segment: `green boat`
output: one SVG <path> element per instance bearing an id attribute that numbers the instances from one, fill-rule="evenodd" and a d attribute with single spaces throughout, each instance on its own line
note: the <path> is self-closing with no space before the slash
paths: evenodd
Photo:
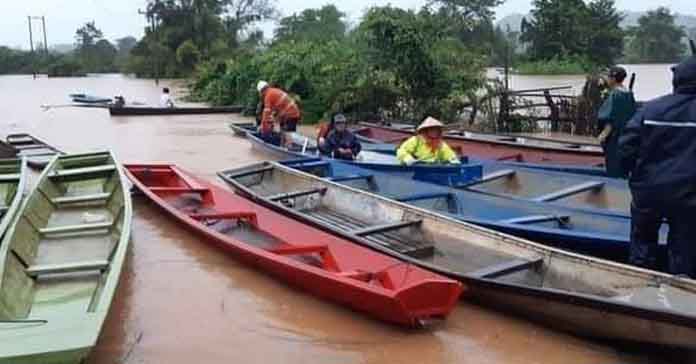
<path id="1" fill-rule="evenodd" d="M 118 283 L 129 243 L 132 217 L 132 203 L 123 172 L 111 152 L 90 154 L 55 156 L 42 174 L 8 230 L 0 246 L 0 363 L 25 364 L 77 364 L 83 362 L 96 342 L 107 314 Z"/>
<path id="2" fill-rule="evenodd" d="M 25 158 L 20 159 L 0 159 L 0 238 L 4 235 L 7 230 L 9 225 L 13 222 L 15 216 L 20 207 L 27 179 L 27 163 Z"/>

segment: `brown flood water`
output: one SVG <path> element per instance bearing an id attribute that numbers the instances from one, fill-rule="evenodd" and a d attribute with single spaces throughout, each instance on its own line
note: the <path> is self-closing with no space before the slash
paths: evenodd
<path id="1" fill-rule="evenodd" d="M 665 362 L 646 354 L 627 354 L 625 350 L 559 333 L 525 321 L 462 302 L 443 325 L 428 330 L 410 331 L 387 325 L 290 288 L 209 246 L 174 222 L 141 197 L 134 197 L 135 214 L 132 246 L 117 294 L 98 344 L 88 364 L 159 363 L 178 364 L 201 363 L 427 363 L 515 364 L 658 363 Z M 0 76 L 0 126 L 3 134 L 18 132 L 32 133 L 69 152 L 77 152 L 113 148 L 122 162 L 172 162 L 213 181 L 216 171 L 265 158 L 251 153 L 248 142 L 232 136 L 226 127 L 226 122 L 242 120 L 238 115 L 110 118 L 107 111 L 98 109 L 58 108 L 43 112 L 40 104 L 65 104 L 69 92 L 83 91 L 108 97 L 121 92 L 130 100 L 156 103 L 160 92 L 153 82 L 113 77 L 66 79 L 37 79 Z"/>

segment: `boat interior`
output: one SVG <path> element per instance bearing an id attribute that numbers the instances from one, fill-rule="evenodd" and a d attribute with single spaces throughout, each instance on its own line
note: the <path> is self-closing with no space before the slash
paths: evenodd
<path id="1" fill-rule="evenodd" d="M 127 167 L 130 173 L 155 194 L 177 210 L 193 220 L 197 220 L 207 228 L 231 238 L 238 242 L 321 269 L 349 278 L 379 286 L 385 289 L 396 289 L 408 281 L 408 270 L 402 265 L 395 265 L 379 271 L 371 271 L 368 266 L 360 267 L 361 263 L 353 259 L 342 259 L 343 255 L 335 253 L 335 249 L 346 250 L 339 245 L 322 243 L 304 242 L 300 244 L 288 241 L 289 235 L 280 235 L 270 229 L 275 229 L 273 225 L 260 221 L 257 213 L 251 210 L 245 211 L 232 203 L 223 201 L 223 196 L 218 196 L 217 202 L 214 192 L 174 166 L 161 165 L 155 166 L 133 165 Z"/>
<path id="2" fill-rule="evenodd" d="M 113 257 L 120 245 L 124 219 L 125 204 L 123 187 L 117 165 L 109 152 L 66 156 L 55 159 L 44 173 L 36 188 L 29 196 L 15 223 L 7 233 L 0 249 L 0 321 L 26 321 L 47 319 L 52 316 L 92 312 L 99 304 L 103 287 L 107 280 Z"/>
<path id="3" fill-rule="evenodd" d="M 661 279 L 648 274 L 620 274 L 619 270 L 580 256 L 563 254 L 532 243 L 521 244 L 464 224 L 445 223 L 440 220 L 425 216 L 414 210 L 402 208 L 352 189 L 333 185 L 277 165 L 258 164 L 243 169 L 221 172 L 220 177 L 257 195 L 291 209 L 316 223 L 399 253 L 424 263 L 440 267 L 455 275 L 484 279 L 528 287 L 589 295 L 633 304 L 696 314 L 696 308 L 687 303 L 696 295 L 696 286 L 688 283 L 682 286 L 660 283 Z"/>

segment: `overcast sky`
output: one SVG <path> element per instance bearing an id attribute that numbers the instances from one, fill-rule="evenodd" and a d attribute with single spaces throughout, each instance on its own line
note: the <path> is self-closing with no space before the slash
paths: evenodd
<path id="1" fill-rule="evenodd" d="M 107 38 L 111 40 L 128 35 L 141 36 L 145 25 L 144 17 L 138 14 L 138 9 L 144 9 L 147 0 L 0 0 L 0 44 L 24 48 L 28 48 L 28 15 L 46 17 L 48 40 L 48 44 L 73 43 L 75 30 L 85 22 L 94 20 Z M 640 11 L 665 6 L 676 12 L 696 15 L 696 0 L 617 0 L 618 9 Z M 351 19 L 358 19 L 368 6 L 389 4 L 407 8 L 418 8 L 424 4 L 426 0 L 397 0 L 387 1 L 365 0 L 353 0 L 339 5 L 339 9 L 348 13 Z M 306 8 L 319 7 L 333 1 L 322 0 L 282 1 L 278 0 L 277 3 L 283 14 L 290 14 Z M 497 9 L 497 18 L 513 13 L 525 13 L 529 11 L 531 0 L 509 0 Z M 35 22 L 35 36 L 40 36 L 40 22 Z"/>

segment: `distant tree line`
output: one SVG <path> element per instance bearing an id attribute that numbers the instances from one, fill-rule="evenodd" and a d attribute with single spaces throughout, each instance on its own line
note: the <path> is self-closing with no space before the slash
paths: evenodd
<path id="1" fill-rule="evenodd" d="M 99 73 L 120 72 L 137 41 L 134 37 L 125 37 L 117 40 L 115 45 L 104 38 L 101 30 L 97 28 L 94 22 L 89 22 L 76 30 L 75 38 L 76 42 L 74 50 L 67 52 L 44 51 L 42 47 L 37 47 L 35 52 L 12 49 L 0 46 L 0 74 L 29 74 L 34 73 L 47 74 L 51 76 L 78 76 L 90 73 Z"/>
<path id="2" fill-rule="evenodd" d="M 675 24 L 675 16 L 669 9 L 662 7 L 648 12 L 639 19 L 637 25 L 623 30 L 620 25 L 625 16 L 615 8 L 615 0 L 593 0 L 588 2 L 581 0 L 534 0 L 530 16 L 522 19 L 521 32 L 517 33 L 499 27 L 493 31 L 493 51 L 496 56 L 491 58 L 492 64 L 501 66 L 506 57 L 512 60 L 520 71 L 531 73 L 579 73 L 588 72 L 621 62 L 626 63 L 644 63 L 675 62 L 680 60 L 686 49 L 684 43 L 687 35 L 696 36 L 696 27 L 688 32 Z"/>

